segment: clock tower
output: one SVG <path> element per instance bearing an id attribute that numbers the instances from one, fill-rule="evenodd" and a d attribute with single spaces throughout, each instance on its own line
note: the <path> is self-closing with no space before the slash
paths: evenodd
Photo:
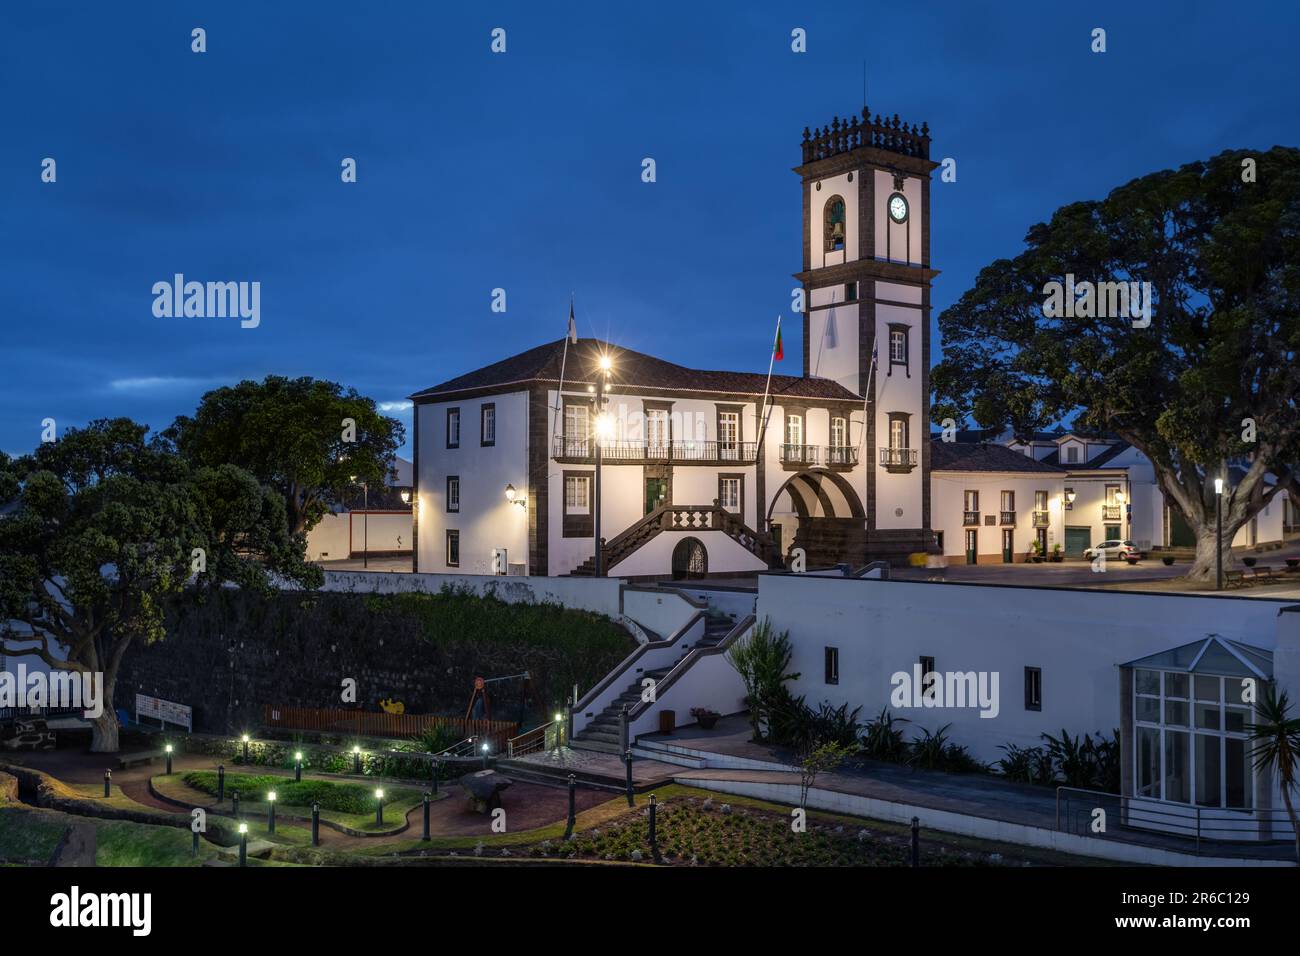
<path id="1" fill-rule="evenodd" d="M 866 511 L 866 558 L 902 562 L 908 553 L 933 550 L 930 526 L 929 398 L 930 286 L 935 274 L 930 261 L 930 176 L 937 163 L 931 162 L 929 129 L 870 114 L 864 107 L 860 118 L 835 119 L 825 128 L 803 131 L 800 175 L 803 194 L 803 263 L 796 277 L 805 291 L 803 375 L 833 379 L 864 399 L 866 419 L 848 441 L 862 448 L 862 467 L 854 477 Z"/>

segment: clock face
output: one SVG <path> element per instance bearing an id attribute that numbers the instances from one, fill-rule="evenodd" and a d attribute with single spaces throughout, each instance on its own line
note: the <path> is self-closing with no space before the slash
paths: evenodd
<path id="1" fill-rule="evenodd" d="M 888 204 L 889 215 L 895 222 L 900 223 L 905 222 L 908 216 L 908 204 L 906 199 L 901 193 L 894 193 L 890 198 Z"/>

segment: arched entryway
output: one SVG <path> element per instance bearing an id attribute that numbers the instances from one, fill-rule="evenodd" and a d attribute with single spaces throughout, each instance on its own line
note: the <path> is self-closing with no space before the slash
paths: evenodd
<path id="1" fill-rule="evenodd" d="M 687 537 L 680 540 L 674 548 L 672 556 L 672 580 L 704 579 L 708 572 L 708 557 L 706 548 L 698 538 Z"/>
<path id="2" fill-rule="evenodd" d="M 809 469 L 792 474 L 776 491 L 769 503 L 765 517 L 769 523 L 777 506 L 787 494 L 797 520 L 797 533 L 781 542 L 782 553 L 788 555 L 796 546 L 806 551 L 808 567 L 824 567 L 843 562 L 854 564 L 866 563 L 866 515 L 860 497 L 844 476 L 826 469 Z"/>

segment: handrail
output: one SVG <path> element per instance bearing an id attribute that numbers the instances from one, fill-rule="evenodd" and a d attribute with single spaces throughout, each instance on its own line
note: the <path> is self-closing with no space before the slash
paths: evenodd
<path id="1" fill-rule="evenodd" d="M 776 567 L 776 547 L 769 535 L 755 531 L 744 524 L 740 518 L 717 505 L 692 505 L 666 504 L 655 509 L 611 539 L 606 540 L 603 545 L 604 567 L 610 570 L 650 539 L 665 531 L 717 531 L 727 536 L 771 567 Z M 675 520 L 678 515 L 688 515 L 688 520 L 680 524 Z M 702 517 L 702 523 L 692 524 L 697 515 Z"/>
<path id="2" fill-rule="evenodd" d="M 583 696 L 572 708 L 575 713 L 580 712 L 612 685 L 617 678 L 624 675 L 639 659 L 651 651 L 666 648 L 675 644 L 690 631 L 696 622 L 705 617 L 705 611 L 697 611 L 671 636 L 664 640 L 639 645 L 618 666 L 607 673 L 604 678 Z"/>
<path id="3" fill-rule="evenodd" d="M 699 660 L 705 657 L 725 653 L 740 635 L 751 628 L 756 622 L 756 615 L 749 614 L 734 626 L 718 644 L 707 648 L 694 648 L 661 679 L 655 683 L 655 693 L 656 701 L 688 670 Z M 627 721 L 628 725 L 653 704 L 649 701 L 639 700 L 627 712 Z"/>
<path id="4" fill-rule="evenodd" d="M 548 729 L 552 727 L 557 723 L 554 719 L 507 740 L 506 745 L 507 758 L 512 758 L 533 752 L 538 748 L 538 743 L 544 748 Z"/>

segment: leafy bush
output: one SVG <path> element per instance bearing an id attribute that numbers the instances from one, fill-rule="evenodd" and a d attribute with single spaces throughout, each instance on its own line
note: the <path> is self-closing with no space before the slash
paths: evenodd
<path id="1" fill-rule="evenodd" d="M 1060 739 L 1043 733 L 1055 778 L 1068 786 L 1083 789 L 1094 789 L 1115 793 L 1119 793 L 1120 755 L 1118 728 L 1109 739 L 1098 733 L 1096 740 L 1087 734 L 1074 739 L 1062 728 Z"/>
<path id="2" fill-rule="evenodd" d="M 988 767 L 970 754 L 967 748 L 949 741 L 947 732 L 951 724 L 947 724 L 932 733 L 922 727 L 920 736 L 909 745 L 909 754 L 907 762 L 913 766 L 929 769 L 960 773 L 979 772 L 986 772 Z"/>
<path id="3" fill-rule="evenodd" d="M 910 722 L 905 718 L 897 718 L 890 714 L 887 708 L 883 708 L 879 715 L 867 724 L 861 740 L 863 755 L 870 759 L 895 762 L 904 762 L 908 755 L 908 746 L 904 739 L 904 730 L 894 725 Z"/>
<path id="4" fill-rule="evenodd" d="M 1056 776 L 1049 755 L 1042 747 L 1023 748 L 1013 744 L 1007 744 L 1000 747 L 1007 755 L 998 760 L 996 765 L 999 773 L 1007 779 L 1023 783 L 1040 784 L 1051 784 Z"/>

